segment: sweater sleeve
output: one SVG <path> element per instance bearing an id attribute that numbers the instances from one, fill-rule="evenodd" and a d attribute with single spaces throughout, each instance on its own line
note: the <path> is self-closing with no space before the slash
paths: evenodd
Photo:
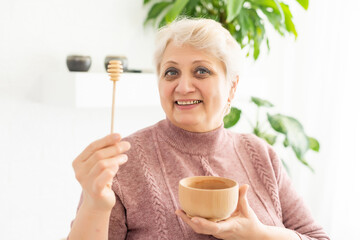
<path id="1" fill-rule="evenodd" d="M 279 160 L 279 159 L 272 147 L 268 145 L 269 156 L 271 160 L 275 174 L 278 186 L 279 199 L 282 211 L 283 223 L 286 228 L 293 230 L 298 234 L 301 239 L 306 240 L 328 240 L 330 239 L 324 231 L 323 228 L 316 223 L 315 222 L 309 210 L 305 204 L 303 200 L 295 190 L 287 173 Z"/>
<path id="2" fill-rule="evenodd" d="M 111 240 L 122 240 L 126 239 L 127 232 L 126 219 L 126 211 L 121 200 L 123 196 L 117 196 L 116 192 L 119 192 L 120 188 L 120 187 L 117 181 L 115 181 L 117 180 L 113 181 L 113 188 L 117 188 L 118 190 L 119 191 L 114 191 L 116 197 L 116 201 L 115 205 L 112 210 L 111 213 L 109 225 L 109 230 L 108 239 Z"/>

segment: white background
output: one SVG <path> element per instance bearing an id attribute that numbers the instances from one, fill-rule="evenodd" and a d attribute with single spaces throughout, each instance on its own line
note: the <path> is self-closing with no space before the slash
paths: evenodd
<path id="1" fill-rule="evenodd" d="M 147 10 L 142 7 L 142 1 L 109 0 L 101 1 L 12 0 L 0 2 L 0 239 L 60 239 L 67 236 L 70 223 L 75 214 L 81 189 L 74 178 L 71 162 L 88 143 L 107 134 L 109 129 L 110 110 L 103 108 L 80 108 L 48 105 L 41 100 L 43 82 L 67 72 L 65 61 L 67 55 L 77 53 L 91 56 L 93 61 L 90 72 L 104 72 L 103 61 L 106 55 L 115 54 L 127 55 L 131 68 L 151 69 L 154 35 L 153 29 L 142 27 Z M 359 3 L 355 0 L 334 1 L 311 0 L 308 12 L 303 10 L 290 0 L 299 36 L 295 42 L 290 38 L 283 39 L 270 31 L 271 52 L 267 54 L 265 48 L 259 60 L 244 59 L 244 71 L 234 104 L 245 109 L 249 118 L 253 118 L 253 110 L 247 102 L 249 96 L 258 96 L 269 100 L 276 105 L 274 111 L 294 116 L 300 120 L 309 134 L 319 139 L 321 146 L 321 153 L 308 153 L 307 158 L 317 171 L 313 174 L 296 162 L 288 152 L 279 151 L 283 156 L 287 156 L 295 186 L 304 197 L 316 219 L 334 239 L 358 239 L 356 232 L 360 210 L 359 174 L 360 162 L 357 152 L 360 145 L 359 86 L 359 19 L 358 15 Z M 125 136 L 136 130 L 154 123 L 164 117 L 160 107 L 121 107 L 117 113 L 116 131 Z M 233 131 L 248 131 L 248 127 L 242 122 Z M 141 97 L 146 89 L 136 89 L 134 93 Z"/>

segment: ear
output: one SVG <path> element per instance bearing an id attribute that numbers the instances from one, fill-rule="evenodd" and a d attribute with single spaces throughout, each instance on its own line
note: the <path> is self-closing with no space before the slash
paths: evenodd
<path id="1" fill-rule="evenodd" d="M 233 99 L 234 98 L 237 87 L 239 80 L 239 76 L 236 76 L 236 81 L 234 82 L 232 82 L 232 84 L 229 95 L 228 101 L 230 101 L 230 103 Z"/>

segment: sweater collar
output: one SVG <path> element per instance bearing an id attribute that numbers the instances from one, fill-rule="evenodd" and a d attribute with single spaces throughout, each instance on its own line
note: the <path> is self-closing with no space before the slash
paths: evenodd
<path id="1" fill-rule="evenodd" d="M 223 148 L 226 143 L 227 145 L 227 132 L 225 129 L 223 124 L 219 127 L 211 131 L 207 132 L 197 133 L 199 132 L 191 132 L 183 129 L 172 124 L 170 120 L 166 119 L 158 123 L 158 131 L 162 138 L 171 145 L 176 148 L 182 152 L 193 154 L 202 155 L 206 155 L 214 152 L 219 149 Z"/>

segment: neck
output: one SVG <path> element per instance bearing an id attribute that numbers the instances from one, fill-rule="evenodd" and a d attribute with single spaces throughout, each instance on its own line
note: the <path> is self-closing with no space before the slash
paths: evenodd
<path id="1" fill-rule="evenodd" d="M 203 133 L 212 131 L 216 129 L 217 129 L 223 125 L 223 123 L 221 122 L 219 123 L 215 123 L 204 126 L 205 125 L 200 123 L 196 125 L 192 124 L 184 124 L 180 125 L 172 122 L 168 119 L 169 122 L 175 126 L 186 131 L 190 132 L 199 133 Z"/>
<path id="2" fill-rule="evenodd" d="M 160 135 L 163 139 L 174 147 L 180 150 L 180 151 L 195 154 L 202 154 L 200 155 L 209 154 L 217 150 L 221 150 L 224 144 L 228 144 L 227 142 L 229 138 L 227 137 L 228 135 L 222 124 L 218 127 L 212 130 L 204 132 L 192 131 L 176 126 L 168 119 L 165 120 L 160 122 L 158 130 Z"/>

